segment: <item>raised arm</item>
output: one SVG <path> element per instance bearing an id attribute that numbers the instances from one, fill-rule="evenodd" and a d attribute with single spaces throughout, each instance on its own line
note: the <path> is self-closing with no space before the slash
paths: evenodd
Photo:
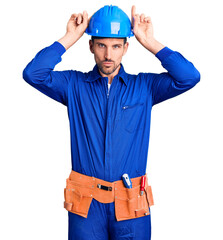
<path id="1" fill-rule="evenodd" d="M 23 77 L 25 81 L 38 90 L 46 95 L 63 104 L 67 106 L 67 92 L 68 86 L 71 76 L 71 71 L 53 71 L 54 67 L 62 60 L 61 57 L 65 51 L 81 38 L 85 31 L 87 27 L 88 23 L 88 15 L 86 11 L 84 11 L 83 14 L 72 14 L 67 24 L 66 34 L 62 38 L 55 42 L 51 45 L 39 51 L 36 55 L 23 71 Z"/>
<path id="2" fill-rule="evenodd" d="M 153 99 L 153 105 L 178 95 L 190 89 L 198 83 L 200 79 L 200 74 L 191 62 L 190 62 L 178 52 L 173 51 L 159 42 L 154 38 L 153 25 L 150 17 L 145 17 L 144 13 L 143 15 L 136 14 L 136 10 L 135 6 L 132 6 L 132 26 L 134 34 L 136 38 L 146 49 L 152 53 L 161 61 L 162 65 L 168 72 L 163 73 L 159 74 L 144 74 L 144 78 L 146 75 L 149 89 L 152 93 Z"/>

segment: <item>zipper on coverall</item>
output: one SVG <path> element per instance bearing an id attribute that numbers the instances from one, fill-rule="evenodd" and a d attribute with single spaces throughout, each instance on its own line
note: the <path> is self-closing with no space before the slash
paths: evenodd
<path id="1" fill-rule="evenodd" d="M 107 85 L 107 98 L 109 98 L 109 93 L 110 89 L 108 87 L 108 82 Z M 110 87 L 111 89 L 111 86 Z"/>

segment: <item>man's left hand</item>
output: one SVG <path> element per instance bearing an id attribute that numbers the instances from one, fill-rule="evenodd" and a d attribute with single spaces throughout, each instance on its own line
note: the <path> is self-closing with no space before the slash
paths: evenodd
<path id="1" fill-rule="evenodd" d="M 140 14 L 136 14 L 136 8 L 133 4 L 132 9 L 132 13 L 131 18 L 133 31 L 135 35 L 135 36 L 139 42 L 147 40 L 153 38 L 153 26 L 150 17 L 145 17 L 145 15 L 144 14 L 138 15 Z"/>
<path id="2" fill-rule="evenodd" d="M 136 38 L 146 49 L 155 54 L 165 46 L 155 40 L 154 36 L 153 27 L 151 19 L 151 17 L 145 17 L 145 15 L 144 14 L 138 15 L 140 14 L 136 14 L 136 8 L 134 5 L 132 6 L 131 17 L 132 31 L 133 31 Z"/>

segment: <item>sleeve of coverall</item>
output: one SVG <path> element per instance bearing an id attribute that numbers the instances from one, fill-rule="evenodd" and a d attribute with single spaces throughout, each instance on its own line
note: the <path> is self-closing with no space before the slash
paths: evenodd
<path id="1" fill-rule="evenodd" d="M 153 105 L 154 105 L 168 99 L 176 96 L 190 89 L 196 85 L 200 80 L 200 74 L 198 70 L 194 66 L 194 65 L 181 55 L 179 52 L 173 51 L 167 47 L 165 47 L 156 54 L 156 57 L 160 60 L 162 65 L 168 72 L 164 72 L 159 74 L 152 74 L 152 81 L 150 86 L 152 93 Z"/>
<path id="2" fill-rule="evenodd" d="M 23 71 L 23 77 L 25 81 L 35 88 L 49 97 L 67 106 L 67 99 L 68 85 L 70 77 L 70 71 L 53 71 L 55 65 L 61 61 L 61 57 L 66 50 L 63 45 L 58 42 L 54 42 L 53 44 L 39 51 L 36 55 Z"/>

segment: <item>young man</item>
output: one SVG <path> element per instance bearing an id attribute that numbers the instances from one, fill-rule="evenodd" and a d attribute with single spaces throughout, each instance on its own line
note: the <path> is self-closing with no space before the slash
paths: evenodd
<path id="1" fill-rule="evenodd" d="M 151 236 L 150 207 L 153 203 L 151 188 L 145 180 L 150 127 L 151 108 L 156 104 L 180 94 L 190 89 L 200 81 L 200 75 L 194 66 L 179 53 L 171 50 L 156 40 L 153 35 L 153 26 L 150 18 L 135 13 L 135 6 L 132 7 L 132 22 L 122 10 L 115 6 L 106 6 L 98 10 L 89 20 L 87 11 L 77 14 L 73 14 L 68 22 L 65 36 L 39 52 L 24 70 L 23 76 L 26 81 L 41 92 L 67 106 L 70 124 L 71 142 L 72 170 L 67 182 L 64 207 L 68 210 L 69 220 L 69 240 L 126 239 L 149 240 Z M 162 65 L 167 71 L 160 74 L 148 73 L 141 73 L 134 75 L 126 73 L 122 64 L 122 57 L 126 54 L 129 44 L 125 38 L 135 36 L 138 41 L 161 61 Z M 61 55 L 80 39 L 85 32 L 93 37 L 89 42 L 90 50 L 94 55 L 96 63 L 92 71 L 85 73 L 76 70 L 62 71 L 53 71 L 55 65 L 61 61 Z M 122 181 L 122 176 L 126 172 L 133 184 L 128 188 Z M 133 59 L 137 65 L 139 60 Z"/>

